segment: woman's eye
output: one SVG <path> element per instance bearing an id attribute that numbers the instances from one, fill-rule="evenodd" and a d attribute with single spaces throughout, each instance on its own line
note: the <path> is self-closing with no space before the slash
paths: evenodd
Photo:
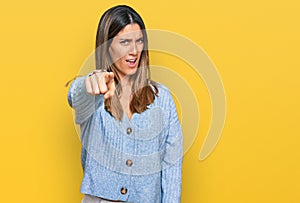
<path id="1" fill-rule="evenodd" d="M 145 41 L 143 39 L 139 39 L 138 38 L 137 43 L 141 44 Z"/>
<path id="2" fill-rule="evenodd" d="M 119 44 L 126 45 L 129 43 L 128 40 L 123 40 L 119 42 L 121 43 Z"/>

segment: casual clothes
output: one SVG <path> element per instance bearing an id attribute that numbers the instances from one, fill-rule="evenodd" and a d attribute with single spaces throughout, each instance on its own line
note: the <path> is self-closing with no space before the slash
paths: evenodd
<path id="1" fill-rule="evenodd" d="M 104 99 L 103 95 L 92 96 L 86 92 L 84 81 L 85 77 L 80 77 L 73 82 L 68 93 L 68 99 L 69 103 L 75 110 L 76 123 L 80 125 L 81 131 L 82 153 L 81 160 L 84 174 L 81 186 L 81 193 L 90 195 L 107 199 L 138 203 L 179 203 L 181 194 L 182 154 L 182 132 L 175 105 L 169 90 L 164 86 L 158 83 L 158 95 L 152 104 L 148 105 L 148 109 L 141 113 L 134 113 L 130 120 L 125 113 L 122 120 L 117 120 L 108 112 L 104 108 Z"/>

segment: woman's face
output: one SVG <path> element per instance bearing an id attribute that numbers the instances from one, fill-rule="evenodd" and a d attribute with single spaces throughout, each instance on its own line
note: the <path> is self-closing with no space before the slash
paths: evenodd
<path id="1" fill-rule="evenodd" d="M 139 25 L 135 23 L 133 24 L 129 24 L 124 27 L 113 39 L 111 44 L 109 48 L 109 52 L 113 62 L 117 68 L 117 72 L 121 80 L 125 75 L 133 75 L 137 70 L 142 50 L 144 46 L 143 35 Z"/>

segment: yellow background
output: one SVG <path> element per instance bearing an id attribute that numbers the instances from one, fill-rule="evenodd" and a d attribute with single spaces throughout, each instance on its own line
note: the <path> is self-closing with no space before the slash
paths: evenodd
<path id="1" fill-rule="evenodd" d="M 210 113 L 209 98 L 202 81 L 189 74 L 185 75 L 200 99 L 201 125 L 196 142 L 184 157 L 183 186 L 182 202 L 217 203 L 250 203 L 281 202 L 293 203 L 300 202 L 300 146 L 300 115 L 299 74 L 300 62 L 299 57 L 300 37 L 300 4 L 297 0 L 275 1 L 204 0 L 166 1 L 157 0 L 115 1 L 94 0 L 86 1 L 31 0 L 1 1 L 0 18 L 1 73 L 0 78 L 1 119 L 0 148 L 0 203 L 35 202 L 80 202 L 82 196 L 79 191 L 82 174 L 80 163 L 80 142 L 75 130 L 71 109 L 67 106 L 65 82 L 76 75 L 85 58 L 91 53 L 94 47 L 97 24 L 102 13 L 111 6 L 124 3 L 132 6 L 141 14 L 148 28 L 169 30 L 188 37 L 204 49 L 215 63 L 224 83 L 227 100 L 227 113 L 225 126 L 221 139 L 213 153 L 204 161 L 198 161 L 199 152 L 209 125 Z M 180 61 L 171 63 L 162 56 L 161 60 L 173 66 L 181 75 L 186 73 L 182 68 Z M 159 60 L 157 54 L 154 60 Z"/>

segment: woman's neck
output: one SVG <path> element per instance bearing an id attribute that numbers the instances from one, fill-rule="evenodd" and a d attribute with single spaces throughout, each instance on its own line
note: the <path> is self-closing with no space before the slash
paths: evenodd
<path id="1" fill-rule="evenodd" d="M 124 113 L 126 113 L 128 118 L 130 119 L 132 115 L 132 112 L 130 110 L 130 104 L 132 96 L 132 81 L 128 78 L 130 77 L 126 77 L 121 80 L 119 84 L 121 85 L 122 89 L 121 97 L 120 98 L 120 102 L 123 109 Z"/>
<path id="2" fill-rule="evenodd" d="M 129 92 L 128 91 L 132 92 L 131 91 L 133 82 L 131 77 L 129 76 L 124 76 L 126 77 L 122 77 L 119 82 L 120 87 L 121 85 L 122 91 L 122 92 L 125 91 Z"/>

